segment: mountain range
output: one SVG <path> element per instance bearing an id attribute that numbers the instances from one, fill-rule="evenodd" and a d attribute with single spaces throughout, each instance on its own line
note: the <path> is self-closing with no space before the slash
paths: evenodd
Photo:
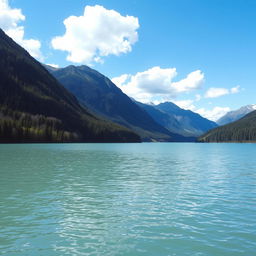
<path id="1" fill-rule="evenodd" d="M 125 94 L 108 78 L 97 71 L 86 66 L 69 66 L 65 68 L 56 68 L 44 65 L 35 60 L 21 47 L 10 38 L 0 29 L 0 142 L 10 143 L 23 142 L 129 142 L 150 141 L 195 141 L 199 135 L 198 141 L 207 142 L 250 141 L 256 141 L 255 129 L 256 125 L 256 105 L 249 105 L 228 113 L 217 121 L 219 125 L 227 124 L 220 127 L 214 122 L 207 119 L 192 111 L 183 109 L 171 102 L 167 102 L 156 105 L 139 103 L 130 98 Z"/>
<path id="2" fill-rule="evenodd" d="M 92 111 L 94 113 L 106 119 L 125 126 L 133 130 L 140 135 L 143 141 L 191 141 L 196 139 L 194 138 L 186 138 L 180 134 L 175 133 L 164 127 L 153 119 L 144 109 L 139 106 L 125 94 L 108 78 L 95 70 L 83 65 L 77 67 L 72 65 L 64 68 L 58 68 L 47 67 L 53 76 L 71 92 L 75 95 L 81 104 L 89 107 Z"/>
<path id="3" fill-rule="evenodd" d="M 237 110 L 231 111 L 226 114 L 218 120 L 217 119 L 217 124 L 220 125 L 224 125 L 238 120 L 243 117 L 247 114 L 255 110 L 256 110 L 256 104 L 250 104 L 252 105 L 247 105 L 242 107 Z"/>
<path id="4" fill-rule="evenodd" d="M 10 38 L 0 29 L 0 129 L 0 142 L 102 142 L 139 142 L 140 138 L 136 133 L 126 128 L 108 121 L 103 120 L 90 113 L 85 107 L 80 105 L 76 98 L 67 90 L 38 62 L 34 59 L 21 47 Z"/>
<path id="5" fill-rule="evenodd" d="M 183 109 L 171 102 L 166 102 L 156 105 L 152 105 L 144 104 L 137 102 L 138 105 L 142 108 L 158 123 L 164 127 L 171 132 L 179 134 L 186 137 L 197 137 L 201 135 L 209 130 L 214 128 L 218 126 L 216 123 L 205 118 L 204 118 L 198 114 L 188 110 Z"/>

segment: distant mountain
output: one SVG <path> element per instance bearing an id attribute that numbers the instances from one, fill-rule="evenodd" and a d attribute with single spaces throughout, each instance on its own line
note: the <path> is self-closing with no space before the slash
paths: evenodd
<path id="1" fill-rule="evenodd" d="M 256 111 L 253 111 L 237 121 L 231 123 L 217 128 L 210 131 L 200 137 L 199 137 L 198 141 L 203 142 L 256 142 Z"/>
<path id="2" fill-rule="evenodd" d="M 135 142 L 140 141 L 140 137 L 130 130 L 112 123 L 101 120 L 95 117 L 79 104 L 76 98 L 69 92 L 38 62 L 34 59 L 21 47 L 10 38 L 0 29 L 0 128 L 0 142 L 4 142 L 8 143 L 13 142 Z"/>
<path id="3" fill-rule="evenodd" d="M 69 66 L 65 68 L 56 69 L 48 68 L 49 71 L 55 76 L 57 80 L 65 86 L 68 90 L 74 94 L 81 103 L 87 106 L 95 113 L 102 116 L 104 118 L 125 126 L 133 130 L 141 136 L 144 141 L 178 141 L 191 140 L 179 135 L 175 134 L 166 129 L 152 119 L 152 118 L 146 111 L 142 109 L 125 94 L 109 79 L 95 70 L 92 69 L 86 66 Z"/>
<path id="4" fill-rule="evenodd" d="M 197 137 L 201 135 L 207 131 L 213 128 L 217 127 L 217 124 L 201 116 L 200 115 L 189 110 L 185 110 L 179 107 L 171 102 L 166 102 L 158 105 L 150 105 L 138 103 L 154 120 L 173 133 L 177 133 L 183 136 Z"/>
<path id="5" fill-rule="evenodd" d="M 217 121 L 218 124 L 220 125 L 224 125 L 238 120 L 243 117 L 247 114 L 255 110 L 256 110 L 256 104 L 252 104 L 250 105 L 244 106 L 237 110 L 233 111 L 231 111 L 226 114 L 218 120 Z"/>

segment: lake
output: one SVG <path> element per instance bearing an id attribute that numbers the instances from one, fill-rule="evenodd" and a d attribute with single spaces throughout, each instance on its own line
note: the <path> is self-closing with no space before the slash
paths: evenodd
<path id="1" fill-rule="evenodd" d="M 40 144 L 0 145 L 0 255 L 21 256 L 79 255 L 106 256 L 132 256 L 143 255 L 148 256 L 185 255 L 230 256 L 242 255 L 247 256 L 256 255 L 256 144 L 207 144 L 185 143 L 144 143 L 140 144 Z"/>

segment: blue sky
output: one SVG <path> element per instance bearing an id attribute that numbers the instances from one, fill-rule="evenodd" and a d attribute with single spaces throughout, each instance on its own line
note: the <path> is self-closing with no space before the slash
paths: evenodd
<path id="1" fill-rule="evenodd" d="M 256 93 L 255 84 L 256 40 L 255 30 L 256 24 L 256 1 L 244 0 L 170 0 L 160 0 L 156 1 L 142 0 L 121 1 L 117 0 L 53 0 L 36 1 L 32 0 L 0 0 L 0 7 L 7 13 L 19 9 L 20 13 L 15 13 L 7 17 L 13 21 L 9 23 L 0 8 L 0 26 L 19 43 L 29 50 L 32 54 L 45 63 L 56 64 L 62 67 L 72 64 L 77 65 L 88 64 L 115 81 L 122 90 L 131 96 L 145 102 L 158 102 L 169 100 L 199 113 L 211 119 L 216 119 L 229 110 L 236 109 L 244 105 L 256 103 L 255 97 Z M 67 28 L 63 23 L 64 19 L 69 21 L 69 31 L 77 35 L 73 37 L 64 37 Z M 23 27 L 24 36 L 18 35 L 17 28 Z M 101 23 L 97 26 L 99 18 Z M 54 41 L 56 37 L 60 38 Z"/>

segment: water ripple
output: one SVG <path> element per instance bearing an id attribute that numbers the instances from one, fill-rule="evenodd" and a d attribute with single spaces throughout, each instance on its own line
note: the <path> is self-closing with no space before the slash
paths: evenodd
<path id="1" fill-rule="evenodd" d="M 84 255 L 124 256 L 151 255 L 191 255 L 195 256 L 256 255 L 256 178 L 255 171 L 256 161 L 255 157 L 256 149 L 254 144 L 171 144 L 158 143 L 154 144 L 67 144 L 23 145 L 0 145 L 0 255 L 15 256 L 22 255 Z"/>

